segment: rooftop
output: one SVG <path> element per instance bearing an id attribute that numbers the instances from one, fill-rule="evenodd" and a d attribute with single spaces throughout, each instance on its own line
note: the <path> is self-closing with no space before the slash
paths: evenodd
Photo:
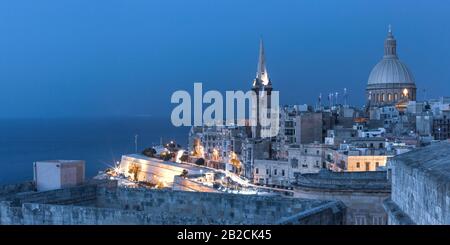
<path id="1" fill-rule="evenodd" d="M 392 159 L 396 162 L 400 162 L 403 164 L 412 168 L 417 168 L 435 178 L 439 179 L 443 181 L 450 182 L 450 141 L 444 141 L 442 142 L 435 143 L 425 147 L 416 149 L 411 151 L 397 156 Z"/>

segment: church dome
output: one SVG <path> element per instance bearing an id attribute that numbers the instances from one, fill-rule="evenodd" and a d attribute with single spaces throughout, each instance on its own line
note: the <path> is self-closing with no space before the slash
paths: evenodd
<path id="1" fill-rule="evenodd" d="M 400 61 L 397 55 L 396 50 L 396 41 L 394 37 L 390 28 L 389 29 L 388 35 L 385 41 L 384 50 L 384 56 L 382 60 L 373 68 L 369 76 L 368 85 L 377 85 L 400 84 L 406 84 L 413 85 L 415 84 L 413 75 L 406 65 Z"/>
<path id="2" fill-rule="evenodd" d="M 397 58 L 383 58 L 372 70 L 369 76 L 368 83 L 369 85 L 380 84 L 393 84 L 397 83 L 406 84 L 414 84 L 414 78 L 411 72 L 404 63 L 403 63 Z"/>

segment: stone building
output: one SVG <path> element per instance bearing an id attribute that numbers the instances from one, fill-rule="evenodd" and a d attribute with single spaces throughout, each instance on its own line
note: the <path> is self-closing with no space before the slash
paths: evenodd
<path id="1" fill-rule="evenodd" d="M 209 156 L 216 150 L 221 158 L 229 155 L 231 151 L 232 151 L 240 155 L 242 147 L 242 141 L 246 138 L 245 127 L 229 126 L 203 126 L 201 127 L 192 127 L 189 133 L 189 145 L 188 147 L 189 151 L 193 151 L 196 141 L 200 143 L 204 150 L 205 155 Z"/>
<path id="2" fill-rule="evenodd" d="M 432 135 L 433 123 L 433 116 L 428 113 L 423 113 L 419 115 L 416 115 L 416 133 L 420 136 L 428 136 Z"/>
<path id="3" fill-rule="evenodd" d="M 315 173 L 319 172 L 319 170 L 323 168 L 327 168 L 326 153 L 327 155 L 328 146 L 323 144 L 311 143 L 312 144 L 291 145 L 289 149 L 289 156 L 288 160 L 292 168 L 292 171 L 298 173 Z"/>
<path id="4" fill-rule="evenodd" d="M 355 128 L 345 128 L 341 126 L 337 126 L 327 131 L 327 136 L 325 139 L 325 144 L 330 145 L 338 146 L 342 143 L 346 142 L 350 139 L 358 137 L 358 130 Z"/>
<path id="5" fill-rule="evenodd" d="M 390 182 L 386 171 L 368 172 L 342 172 L 338 173 L 327 170 L 322 170 L 318 173 L 314 174 L 304 174 L 296 176 L 296 181 L 294 185 L 294 197 L 324 200 L 338 200 L 343 202 L 347 208 L 345 224 L 354 225 L 383 225 L 387 224 L 387 215 L 383 207 L 383 201 L 390 196 Z"/>
<path id="6" fill-rule="evenodd" d="M 372 70 L 369 76 L 368 83 L 366 90 L 368 99 L 367 104 L 371 107 L 377 107 L 389 105 L 394 105 L 400 102 L 415 101 L 416 99 L 416 86 L 412 73 L 404 63 L 400 61 L 397 55 L 397 44 L 390 27 L 389 28 L 388 34 L 384 44 L 384 54 L 383 58 Z"/>
<path id="7" fill-rule="evenodd" d="M 432 224 L 441 225 L 450 225 L 450 141 L 445 141 L 428 146 L 397 156 L 390 162 L 392 170 L 392 196 L 383 203 L 388 214 L 388 224 L 418 224 L 425 225 Z"/>
<path id="8" fill-rule="evenodd" d="M 349 155 L 351 156 L 347 156 L 347 163 L 346 168 L 345 170 L 349 172 L 370 171 L 376 171 L 381 167 L 385 167 L 387 162 L 387 156 L 381 155 L 357 155 L 359 156 Z"/>
<path id="9" fill-rule="evenodd" d="M 288 149 L 288 158 L 280 160 L 280 159 L 273 160 L 265 159 L 255 159 L 253 167 L 253 181 L 257 184 L 282 186 L 286 187 L 290 186 L 293 181 L 296 174 L 313 173 L 317 173 L 324 168 L 328 168 L 327 153 L 328 155 L 329 146 L 323 144 L 311 143 L 313 144 L 290 145 Z"/>
<path id="10" fill-rule="evenodd" d="M 335 124 L 335 117 L 329 112 L 306 112 L 302 113 L 295 118 L 295 134 L 296 138 L 295 142 L 298 144 L 319 143 L 323 143 L 326 136 L 328 130 L 333 128 Z"/>
<path id="11" fill-rule="evenodd" d="M 376 171 L 380 167 L 385 167 L 389 158 L 390 157 L 396 154 L 396 148 L 386 142 L 385 138 L 379 137 L 370 137 L 368 138 L 357 138 L 349 139 L 348 143 L 340 145 L 339 149 L 335 150 L 331 149 L 329 151 L 330 161 L 334 167 L 350 172 L 367 171 Z"/>
<path id="12" fill-rule="evenodd" d="M 255 160 L 260 159 L 272 159 L 272 143 L 270 139 L 258 139 L 248 138 L 242 145 L 242 149 L 241 160 L 244 166 L 244 175 L 246 178 L 253 179 L 254 168 L 254 164 Z"/>
<path id="13" fill-rule="evenodd" d="M 440 140 L 450 139 L 450 117 L 447 117 L 447 115 L 443 115 L 441 116 L 433 119 L 433 124 L 432 128 L 433 132 L 432 133 L 435 139 Z"/>
<path id="14" fill-rule="evenodd" d="M 291 165 L 288 161 L 270 160 L 254 160 L 253 177 L 253 183 L 261 185 L 278 186 L 289 187 L 294 179 L 294 173 Z"/>

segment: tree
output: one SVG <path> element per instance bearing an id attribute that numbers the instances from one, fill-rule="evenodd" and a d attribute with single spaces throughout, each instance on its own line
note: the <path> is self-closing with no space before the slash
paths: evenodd
<path id="1" fill-rule="evenodd" d="M 185 169 L 183 169 L 182 173 L 180 175 L 181 177 L 186 178 L 188 174 L 188 171 Z"/>
<path id="2" fill-rule="evenodd" d="M 205 159 L 201 158 L 200 158 L 196 160 L 195 163 L 195 164 L 200 165 L 205 165 Z"/>
<path id="3" fill-rule="evenodd" d="M 188 155 L 183 155 L 180 157 L 180 161 L 183 162 L 187 162 L 188 160 Z"/>
<path id="4" fill-rule="evenodd" d="M 147 148 L 142 151 L 142 154 L 148 157 L 154 157 L 156 154 L 156 150 L 154 148 L 150 147 L 151 148 Z"/>
<path id="5" fill-rule="evenodd" d="M 129 166 L 128 171 L 128 173 L 133 174 L 134 180 L 135 181 L 139 180 L 138 179 L 138 173 L 139 173 L 141 169 L 140 165 L 136 164 L 137 163 L 133 163 Z"/>

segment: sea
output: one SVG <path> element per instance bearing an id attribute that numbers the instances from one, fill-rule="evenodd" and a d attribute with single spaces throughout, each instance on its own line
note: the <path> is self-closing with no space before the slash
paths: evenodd
<path id="1" fill-rule="evenodd" d="M 17 183 L 33 179 L 33 162 L 37 161 L 62 159 L 67 160 L 84 160 L 86 164 L 86 177 L 93 177 L 100 171 L 112 166 L 115 162 L 120 161 L 122 155 L 136 153 L 136 144 L 138 153 L 148 147 L 159 145 L 161 141 L 166 143 L 172 140 L 185 147 L 187 147 L 189 127 L 175 127 L 171 124 L 170 119 L 146 117 L 141 117 L 80 118 L 22 119 L 0 119 L 0 185 Z M 135 142 L 137 134 L 137 145 Z"/>

